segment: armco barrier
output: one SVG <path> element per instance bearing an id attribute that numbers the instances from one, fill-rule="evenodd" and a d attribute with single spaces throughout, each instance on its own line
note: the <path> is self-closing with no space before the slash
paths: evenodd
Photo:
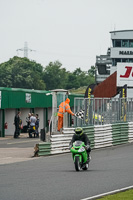
<path id="1" fill-rule="evenodd" d="M 93 150 L 94 146 L 94 126 L 88 126 L 90 127 L 85 127 L 83 128 L 83 132 L 86 133 L 91 143 L 91 147 Z"/>
<path id="2" fill-rule="evenodd" d="M 128 125 L 128 129 L 129 127 L 128 132 L 128 140 L 129 142 L 133 142 L 133 122 L 129 122 Z"/>
<path id="3" fill-rule="evenodd" d="M 69 152 L 68 146 L 69 148 L 69 143 L 72 137 L 72 134 L 64 133 L 65 134 L 55 135 L 51 135 L 50 142 L 51 140 L 51 154 L 55 154 L 60 153 Z"/>
<path id="4" fill-rule="evenodd" d="M 113 145 L 117 145 L 125 143 L 129 142 L 128 141 L 128 123 L 115 123 L 117 124 L 112 124 L 112 131 L 113 141 Z"/>
<path id="5" fill-rule="evenodd" d="M 99 148 L 103 147 L 112 146 L 112 128 L 111 124 L 107 125 L 101 125 L 95 126 L 94 131 L 95 129 L 95 148 Z"/>
<path id="6" fill-rule="evenodd" d="M 113 146 L 130 142 L 133 142 L 133 122 L 128 122 L 130 123 L 118 123 L 105 125 L 101 125 L 93 126 L 83 127 L 84 132 L 85 132 L 90 140 L 91 144 L 91 148 L 94 149 L 105 147 Z M 63 134 L 59 134 L 51 135 L 50 139 L 50 143 L 46 142 L 37 144 L 36 147 L 36 155 L 39 156 L 43 156 L 47 155 L 65 153 L 70 152 L 69 147 L 70 140 L 72 139 L 72 135 L 74 134 L 74 128 L 64 128 L 63 130 Z"/>
<path id="7" fill-rule="evenodd" d="M 74 133 L 74 128 L 64 128 L 63 130 L 63 134 L 55 135 L 51 135 L 50 142 L 51 140 L 51 154 L 63 153 L 70 152 L 69 148 L 69 144 L 71 140 Z M 91 148 L 95 147 L 94 146 L 94 126 L 89 126 L 91 127 L 85 127 L 84 126 L 83 131 L 86 133 L 90 140 L 91 144 Z"/>

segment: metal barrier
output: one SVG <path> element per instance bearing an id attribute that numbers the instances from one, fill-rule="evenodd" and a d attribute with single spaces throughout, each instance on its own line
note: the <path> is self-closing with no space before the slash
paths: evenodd
<path id="1" fill-rule="evenodd" d="M 50 141 L 51 143 L 51 154 L 55 154 L 64 153 L 70 152 L 69 148 L 69 144 L 71 140 L 74 133 L 74 128 L 64 128 L 63 130 L 63 134 L 55 135 L 51 135 Z M 94 133 L 94 126 L 89 126 L 91 127 L 84 127 L 83 129 L 84 133 L 86 133 L 91 143 L 91 148 L 93 149 L 95 144 L 94 139 L 95 134 Z"/>
<path id="2" fill-rule="evenodd" d="M 96 125 L 94 128 L 95 131 L 94 134 L 95 141 L 94 139 L 95 149 L 98 148 L 112 146 L 112 139 L 113 141 L 112 134 L 112 128 L 111 124 L 107 124 L 109 125 Z"/>
<path id="3" fill-rule="evenodd" d="M 128 134 L 129 142 L 133 142 L 133 122 L 129 122 L 128 125 L 129 123 L 128 130 Z"/>
<path id="4" fill-rule="evenodd" d="M 82 126 L 82 127 L 90 125 L 97 125 L 112 124 L 118 122 L 129 122 L 133 121 L 133 99 L 131 98 L 85 98 L 87 99 L 81 98 L 75 98 L 74 105 L 74 111 L 75 113 L 81 111 L 79 110 L 84 110 L 84 116 L 83 120 L 80 119 L 75 117 L 74 126 Z"/>
<path id="5" fill-rule="evenodd" d="M 129 142 L 128 141 L 128 123 L 115 123 L 117 124 L 112 124 L 112 131 L 113 145 L 117 145 L 125 143 Z"/>
<path id="6" fill-rule="evenodd" d="M 128 122 L 130 123 L 124 122 L 120 123 L 103 125 L 99 125 L 84 127 L 83 128 L 84 133 L 86 133 L 91 143 L 91 148 L 93 149 L 104 148 L 119 145 L 133 142 L 133 122 Z M 36 143 L 35 150 L 35 156 L 44 156 L 57 154 L 70 152 L 69 148 L 69 144 L 71 140 L 74 133 L 74 128 L 64 128 L 63 130 L 63 134 L 53 135 L 51 135 L 50 140 L 50 142 L 45 142 L 37 144 Z"/>

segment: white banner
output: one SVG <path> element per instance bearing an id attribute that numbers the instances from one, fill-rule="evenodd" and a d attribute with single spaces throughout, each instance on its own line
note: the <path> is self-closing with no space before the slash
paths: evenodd
<path id="1" fill-rule="evenodd" d="M 26 93 L 26 103 L 31 103 L 31 94 L 30 93 Z"/>
<path id="2" fill-rule="evenodd" d="M 117 86 L 120 87 L 125 85 L 126 83 L 128 87 L 133 87 L 133 63 L 117 63 Z"/>

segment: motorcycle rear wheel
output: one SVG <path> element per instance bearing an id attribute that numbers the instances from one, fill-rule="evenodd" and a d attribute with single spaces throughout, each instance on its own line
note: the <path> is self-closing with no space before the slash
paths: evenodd
<path id="1" fill-rule="evenodd" d="M 75 158 L 75 169 L 76 171 L 80 171 L 81 169 L 80 160 L 79 162 L 79 157 L 77 155 Z"/>

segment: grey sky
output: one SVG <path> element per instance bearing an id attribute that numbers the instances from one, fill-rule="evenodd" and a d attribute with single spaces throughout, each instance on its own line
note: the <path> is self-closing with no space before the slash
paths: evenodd
<path id="1" fill-rule="evenodd" d="M 73 71 L 79 67 L 84 71 L 87 71 L 93 65 L 95 65 L 96 55 L 106 54 L 108 48 L 111 44 L 109 31 L 115 30 L 120 30 L 133 29 L 133 0 L 128 0 L 124 1 L 120 0 L 0 0 L 0 63 L 7 61 L 18 53 L 16 50 L 24 47 L 24 41 L 28 42 L 28 47 L 37 51 L 33 52 L 29 52 L 28 59 L 34 60 L 45 67 L 51 61 L 53 62 L 57 60 L 61 62 L 63 66 L 69 71 Z M 23 52 L 19 51 L 19 56 L 23 57 Z"/>

